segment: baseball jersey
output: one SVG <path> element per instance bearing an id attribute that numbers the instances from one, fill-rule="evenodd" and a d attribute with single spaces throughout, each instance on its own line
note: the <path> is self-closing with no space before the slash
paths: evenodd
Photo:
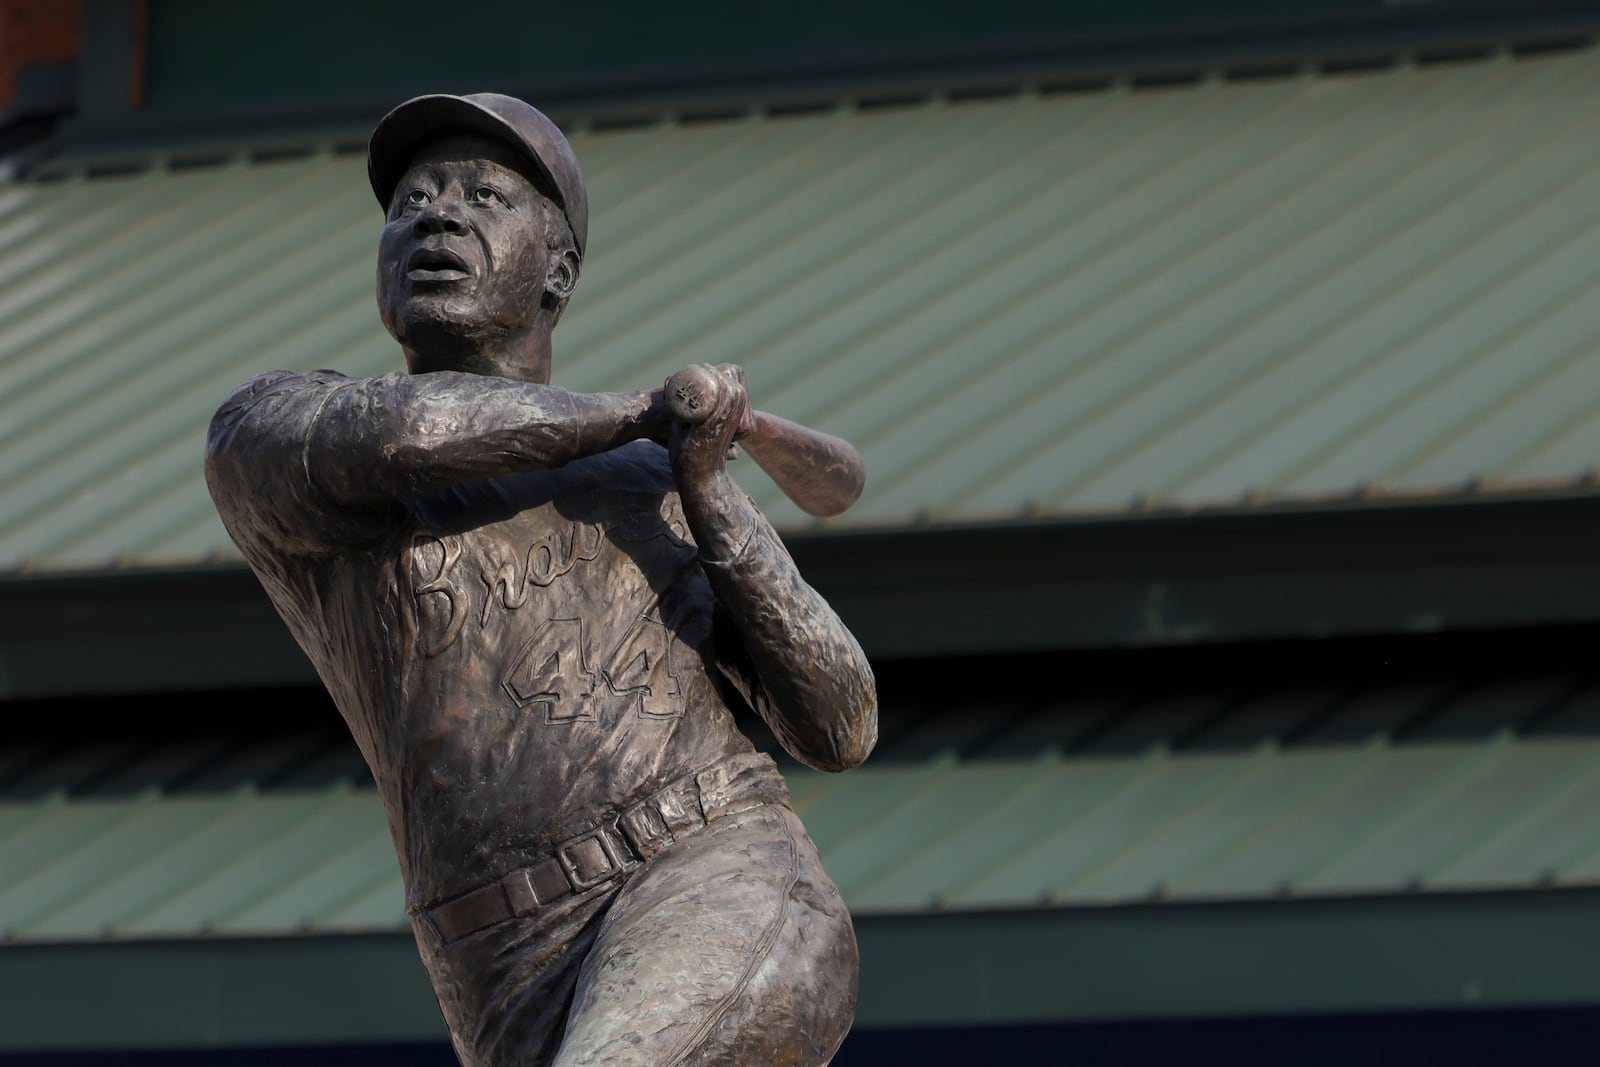
<path id="1" fill-rule="evenodd" d="M 354 380 L 332 372 L 275 372 L 247 382 L 218 410 L 208 443 L 207 476 L 224 523 L 326 685 L 369 764 L 385 804 L 413 910 L 464 892 L 545 856 L 555 844 L 589 828 L 675 779 L 752 747 L 735 726 L 730 707 L 762 699 L 750 660 L 717 615 L 716 602 L 680 507 L 665 448 L 646 440 L 521 474 L 480 477 L 355 507 L 330 503 L 311 473 L 340 461 L 308 450 L 336 448 L 340 434 L 313 432 L 322 420 L 378 410 L 416 383 L 403 375 Z M 558 391 L 551 390 L 550 455 L 559 456 L 563 443 Z"/>

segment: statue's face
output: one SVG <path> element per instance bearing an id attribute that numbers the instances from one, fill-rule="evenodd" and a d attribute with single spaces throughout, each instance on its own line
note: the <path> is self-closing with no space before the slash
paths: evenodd
<path id="1" fill-rule="evenodd" d="M 380 240 L 377 270 L 377 297 L 381 317 L 388 331 L 407 348 L 414 372 L 444 369 L 475 370 L 473 356 L 483 347 L 533 327 L 546 290 L 576 281 L 561 276 L 562 261 L 547 250 L 547 228 L 553 215 L 544 197 L 519 170 L 516 155 L 504 146 L 479 137 L 455 137 L 431 143 L 419 152 L 397 186 Z"/>

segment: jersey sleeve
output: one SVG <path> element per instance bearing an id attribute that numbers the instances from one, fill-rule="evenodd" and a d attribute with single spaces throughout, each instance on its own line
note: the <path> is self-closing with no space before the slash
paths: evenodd
<path id="1" fill-rule="evenodd" d="M 330 370 L 303 374 L 277 370 L 252 378 L 233 392 L 214 415 L 206 438 L 205 475 L 212 498 L 231 537 L 252 562 L 264 551 L 305 556 L 325 555 L 380 536 L 388 508 L 354 508 L 336 505 L 313 485 L 307 465 L 311 431 L 322 411 L 339 392 L 352 386 L 353 380 Z"/>
<path id="2" fill-rule="evenodd" d="M 769 727 L 787 753 L 814 769 L 838 772 L 861 763 L 877 741 L 877 700 L 874 676 L 861 647 L 824 599 L 806 584 L 777 535 L 762 522 L 735 560 L 717 563 L 701 560 L 719 600 L 714 621 L 715 647 L 721 675 Z M 764 590 L 762 610 L 751 613 L 743 625 L 734 621 L 721 588 L 735 580 L 744 587 Z"/>

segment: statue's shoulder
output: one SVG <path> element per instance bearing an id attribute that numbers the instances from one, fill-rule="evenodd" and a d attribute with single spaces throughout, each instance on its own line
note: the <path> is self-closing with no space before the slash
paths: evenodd
<path id="1" fill-rule="evenodd" d="M 301 372 L 280 369 L 260 373 L 248 379 L 232 391 L 217 410 L 216 417 L 220 418 L 249 409 L 268 399 L 306 391 L 319 391 L 344 384 L 354 380 L 339 372 L 327 369 Z"/>
<path id="2" fill-rule="evenodd" d="M 304 371 L 275 370 L 256 375 L 235 388 L 214 414 L 207 435 L 203 468 L 207 486 L 226 528 L 254 565 L 267 558 L 266 546 L 303 555 L 323 552 L 327 538 L 321 535 L 335 520 L 310 489 L 304 474 L 304 454 L 308 429 L 332 392 L 356 380 L 333 370 Z"/>

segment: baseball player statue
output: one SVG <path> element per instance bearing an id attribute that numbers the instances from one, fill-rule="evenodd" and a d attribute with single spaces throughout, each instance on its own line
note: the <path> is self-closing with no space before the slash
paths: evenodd
<path id="1" fill-rule="evenodd" d="M 848 1031 L 856 1000 L 857 952 L 849 917 L 792 808 L 781 776 L 735 727 L 735 710 L 753 709 L 797 760 L 828 771 L 856 766 L 874 746 L 878 722 L 874 679 L 860 648 L 830 608 L 801 578 L 771 527 L 724 467 L 737 439 L 802 503 L 836 511 L 859 491 L 859 469 L 848 445 L 751 410 L 741 370 L 731 366 L 686 368 L 656 390 L 581 395 L 550 385 L 551 333 L 578 281 L 588 230 L 586 191 L 568 141 L 540 111 L 507 96 L 417 97 L 382 118 L 369 143 L 369 180 L 387 215 L 378 248 L 377 298 L 383 324 L 402 347 L 409 372 L 357 379 L 329 371 L 263 373 L 233 392 L 211 422 L 206 479 L 223 521 L 336 702 L 375 778 L 401 865 L 415 937 L 461 1061 L 467 1065 L 824 1065 Z"/>

